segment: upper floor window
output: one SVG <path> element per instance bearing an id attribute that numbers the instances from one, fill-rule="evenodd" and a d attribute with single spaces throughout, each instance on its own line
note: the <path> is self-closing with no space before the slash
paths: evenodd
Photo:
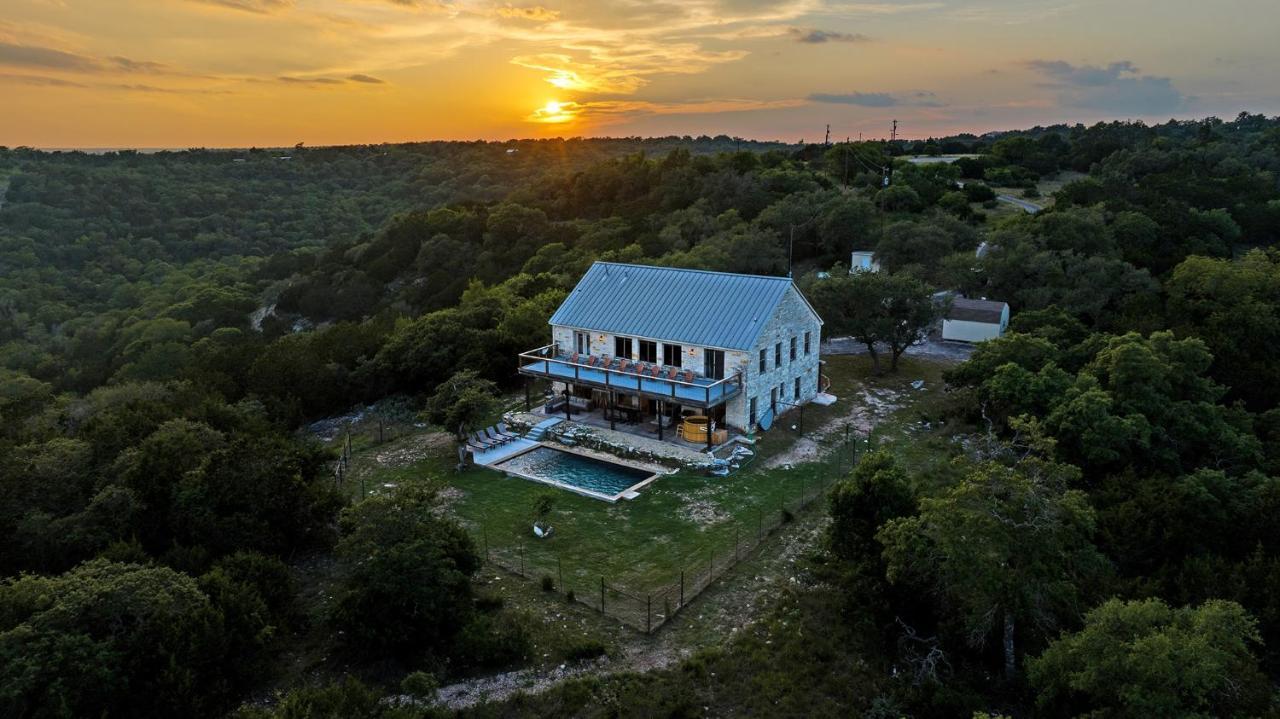
<path id="1" fill-rule="evenodd" d="M 639 361 L 650 363 L 657 363 L 657 342 L 646 340 L 639 340 Z"/>
<path id="2" fill-rule="evenodd" d="M 811 332 L 806 331 L 804 335 L 804 353 L 806 356 L 810 354 L 811 349 Z"/>
<path id="3" fill-rule="evenodd" d="M 780 367 L 782 363 L 782 342 L 775 343 L 774 363 L 775 367 Z"/>
<path id="4" fill-rule="evenodd" d="M 789 353 L 789 357 L 790 361 L 794 362 L 797 358 L 797 338 L 793 336 L 790 339 Z"/>
<path id="5" fill-rule="evenodd" d="M 630 359 L 633 357 L 633 345 L 632 338 L 626 337 L 615 337 L 615 357 Z"/>
<path id="6" fill-rule="evenodd" d="M 767 370 L 767 350 L 762 348 L 759 352 L 759 362 L 758 364 L 760 373 L 765 373 Z"/>
<path id="7" fill-rule="evenodd" d="M 704 376 L 713 379 L 724 379 L 724 351 L 713 349 L 704 349 Z"/>
<path id="8" fill-rule="evenodd" d="M 663 364 L 672 367 L 682 367 L 682 349 L 681 345 L 663 344 Z"/>

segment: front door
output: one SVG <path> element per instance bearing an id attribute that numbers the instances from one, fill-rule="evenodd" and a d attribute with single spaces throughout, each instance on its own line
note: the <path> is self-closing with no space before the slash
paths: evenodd
<path id="1" fill-rule="evenodd" d="M 579 354 L 589 354 L 589 335 L 585 332 L 575 331 L 574 334 L 575 352 Z"/>

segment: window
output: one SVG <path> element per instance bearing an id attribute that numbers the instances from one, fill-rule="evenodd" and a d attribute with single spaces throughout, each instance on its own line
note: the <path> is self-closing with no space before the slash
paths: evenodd
<path id="1" fill-rule="evenodd" d="M 628 337 L 615 337 L 615 356 L 629 359 L 633 357 L 632 348 L 632 339 Z"/>
<path id="2" fill-rule="evenodd" d="M 762 348 L 759 352 L 759 372 L 763 374 L 767 371 L 767 350 Z"/>
<path id="3" fill-rule="evenodd" d="M 793 336 L 790 338 L 789 357 L 789 361 L 794 362 L 797 358 L 797 338 Z"/>
<path id="4" fill-rule="evenodd" d="M 806 331 L 804 335 L 804 353 L 807 357 L 810 353 L 811 343 L 811 332 Z"/>
<path id="5" fill-rule="evenodd" d="M 663 364 L 672 367 L 682 367 L 682 349 L 681 345 L 663 344 Z"/>
<path id="6" fill-rule="evenodd" d="M 590 345 L 588 333 L 578 331 L 574 331 L 574 342 L 575 352 L 581 354 L 586 354 L 590 352 Z"/>
<path id="7" fill-rule="evenodd" d="M 779 342 L 775 344 L 774 362 L 775 368 L 781 366 L 782 362 L 782 344 L 783 343 Z"/>
<path id="8" fill-rule="evenodd" d="M 794 380 L 794 397 L 798 403 L 801 396 L 801 378 L 797 376 Z"/>
<path id="9" fill-rule="evenodd" d="M 710 349 L 704 349 L 704 376 L 716 380 L 724 378 L 724 352 L 720 350 Z"/>
<path id="10" fill-rule="evenodd" d="M 652 341 L 644 340 L 639 340 L 639 360 L 643 362 L 652 363 L 657 363 L 657 343 Z"/>
<path id="11" fill-rule="evenodd" d="M 777 396 L 778 392 L 777 388 L 771 388 L 771 394 L 770 399 L 771 407 L 771 411 L 776 417 L 777 411 L 777 404 L 778 398 Z"/>
<path id="12" fill-rule="evenodd" d="M 752 428 L 756 425 L 757 411 L 757 397 L 752 397 L 749 401 L 749 415 L 748 428 Z"/>

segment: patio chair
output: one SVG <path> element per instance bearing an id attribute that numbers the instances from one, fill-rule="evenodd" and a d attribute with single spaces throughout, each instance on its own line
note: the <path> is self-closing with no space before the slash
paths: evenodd
<path id="1" fill-rule="evenodd" d="M 661 373 L 661 369 L 657 364 L 649 366 L 649 372 L 652 377 L 659 377 Z"/>
<path id="2" fill-rule="evenodd" d="M 495 429 L 491 427 L 489 427 L 484 430 L 484 436 L 500 445 L 506 444 L 514 438 L 504 436 L 497 433 Z"/>
<path id="3" fill-rule="evenodd" d="M 496 447 L 498 444 L 490 440 L 486 439 L 478 432 L 473 432 L 470 436 L 471 440 L 473 440 L 486 450 Z"/>
<path id="4" fill-rule="evenodd" d="M 682 379 L 686 382 L 693 382 L 695 377 L 694 373 L 690 370 L 684 370 Z"/>
<path id="5" fill-rule="evenodd" d="M 599 361 L 598 357 L 594 355 L 588 356 L 586 364 L 592 367 L 596 366 Z"/>
<path id="6" fill-rule="evenodd" d="M 496 430 L 500 435 L 515 439 L 522 438 L 519 434 L 510 430 L 508 426 L 503 422 L 499 422 L 496 426 Z"/>
<path id="7" fill-rule="evenodd" d="M 572 363 L 577 363 L 579 359 L 579 354 L 576 352 L 573 353 L 568 356 L 568 361 Z"/>
<path id="8" fill-rule="evenodd" d="M 677 379 L 677 375 L 679 374 L 678 370 L 674 368 L 669 368 L 666 372 L 666 379 L 671 380 Z"/>
<path id="9" fill-rule="evenodd" d="M 473 435 L 465 440 L 468 447 L 475 451 L 483 452 L 488 450 L 488 447 L 477 442 Z"/>

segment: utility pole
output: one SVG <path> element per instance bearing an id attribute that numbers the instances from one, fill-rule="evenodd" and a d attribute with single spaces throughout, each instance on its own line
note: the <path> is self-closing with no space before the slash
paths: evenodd
<path id="1" fill-rule="evenodd" d="M 824 142 L 824 146 L 830 146 L 830 125 L 827 123 L 826 128 Z"/>
<path id="2" fill-rule="evenodd" d="M 892 120 L 891 141 L 892 142 L 896 141 L 896 136 L 897 132 L 898 122 L 895 118 Z"/>

